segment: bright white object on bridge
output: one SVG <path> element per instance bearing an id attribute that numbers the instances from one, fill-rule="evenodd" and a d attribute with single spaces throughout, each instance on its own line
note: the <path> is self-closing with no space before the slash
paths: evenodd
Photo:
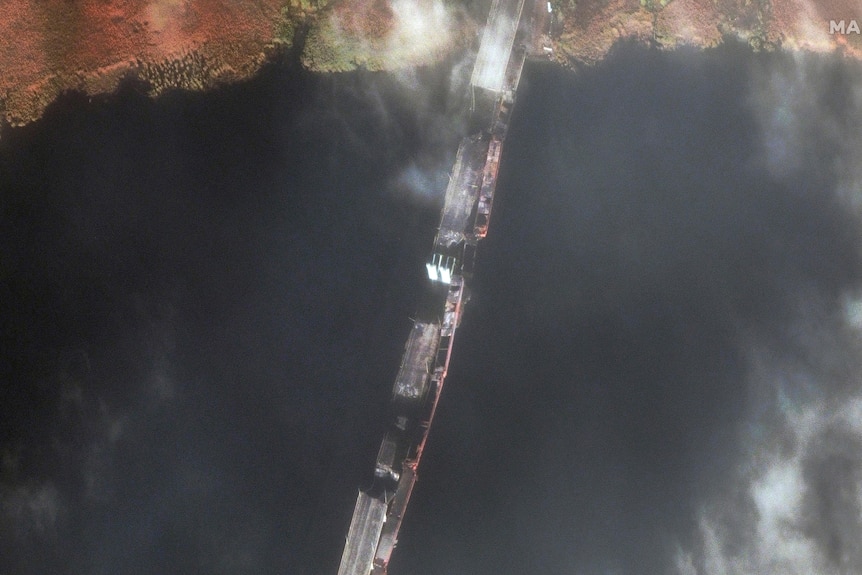
<path id="1" fill-rule="evenodd" d="M 437 316 L 426 322 L 416 321 L 408 340 L 393 390 L 392 403 L 396 417 L 385 434 L 375 463 L 374 482 L 368 492 L 359 492 L 337 575 L 386 575 L 407 505 L 416 481 L 416 473 L 448 369 L 456 329 L 460 325 L 465 293 L 465 269 L 464 262 L 475 257 L 476 243 L 487 231 L 501 151 L 527 49 L 514 48 L 524 0 L 494 0 L 471 83 L 484 91 L 481 99 L 493 102 L 490 125 L 462 141 L 450 181 L 431 260 L 425 265 L 430 281 L 444 283 L 447 289 L 442 319 Z M 487 122 L 486 112 L 473 109 L 473 120 Z M 443 290 L 434 289 L 435 299 Z"/>
<path id="2" fill-rule="evenodd" d="M 493 92 L 502 92 L 506 72 L 525 0 L 494 0 L 482 38 L 471 80 L 471 86 L 489 90 Z"/>
<path id="3" fill-rule="evenodd" d="M 429 278 L 433 281 L 439 281 L 445 284 L 450 284 L 455 266 L 457 262 L 455 258 L 451 257 L 445 257 L 441 254 L 433 254 L 431 262 L 426 263 L 426 268 Z"/>
<path id="4" fill-rule="evenodd" d="M 440 281 L 443 283 L 448 284 L 451 282 L 451 274 L 449 270 L 447 268 L 441 267 L 439 269 L 441 277 Z"/>

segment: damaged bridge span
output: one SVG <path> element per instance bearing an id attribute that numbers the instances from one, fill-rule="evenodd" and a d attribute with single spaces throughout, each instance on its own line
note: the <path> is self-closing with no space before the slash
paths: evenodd
<path id="1" fill-rule="evenodd" d="M 472 133 L 461 141 L 446 191 L 437 235 L 426 267 L 429 279 L 427 303 L 420 308 L 409 334 L 391 395 L 391 421 L 379 448 L 370 489 L 358 493 L 337 575 L 386 575 L 404 514 L 417 478 L 417 470 L 446 376 L 455 336 L 466 303 L 465 292 L 472 275 L 478 242 L 488 233 L 501 155 L 524 63 L 528 56 L 547 57 L 550 50 L 543 31 L 551 5 L 543 0 L 493 0 L 487 23 L 483 31 L 470 83 L 472 106 L 470 124 Z"/>

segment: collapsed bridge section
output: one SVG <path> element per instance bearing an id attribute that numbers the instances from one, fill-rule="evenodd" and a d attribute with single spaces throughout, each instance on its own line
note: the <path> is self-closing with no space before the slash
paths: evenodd
<path id="1" fill-rule="evenodd" d="M 339 569 L 338 575 L 385 575 L 417 476 L 416 472 L 427 438 L 447 372 L 455 335 L 466 303 L 465 292 L 472 273 L 478 242 L 487 235 L 503 144 L 530 41 L 534 11 L 530 0 L 529 17 L 523 18 L 525 0 L 494 0 L 482 38 L 471 80 L 473 103 L 470 123 L 476 129 L 461 141 L 447 187 L 438 230 L 426 269 L 429 277 L 430 313 L 421 310 L 410 331 L 392 392 L 390 422 L 378 452 L 371 488 L 358 494 Z"/>
<path id="2" fill-rule="evenodd" d="M 416 480 L 416 472 L 427 438 L 447 372 L 456 328 L 460 322 L 463 300 L 463 278 L 457 276 L 449 283 L 441 321 L 427 323 L 420 321 L 415 322 L 408 337 L 401 365 L 392 392 L 392 422 L 383 439 L 376 460 L 373 484 L 368 492 L 359 491 L 339 570 L 339 575 L 381 575 L 386 573 L 405 511 Z"/>

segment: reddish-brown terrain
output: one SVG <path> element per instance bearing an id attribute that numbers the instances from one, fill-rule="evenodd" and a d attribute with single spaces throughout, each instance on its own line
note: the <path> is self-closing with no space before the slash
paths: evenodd
<path id="1" fill-rule="evenodd" d="M 113 91 L 123 74 L 134 73 L 152 83 L 155 91 L 171 86 L 195 89 L 205 88 L 215 80 L 239 78 L 253 74 L 265 59 L 266 48 L 272 45 L 285 3 L 281 0 L 258 0 L 239 3 L 219 0 L 11 0 L 4 0 L 0 30 L 0 109 L 11 124 L 22 124 L 37 118 L 45 107 L 63 90 L 74 89 L 94 94 Z"/>
<path id="2" fill-rule="evenodd" d="M 664 0 L 664 7 L 661 0 L 591 0 L 574 3 L 574 8 L 563 7 L 563 33 L 556 39 L 557 57 L 563 64 L 575 61 L 591 63 L 603 58 L 612 44 L 619 38 L 634 38 L 668 48 L 684 45 L 703 47 L 715 46 L 728 36 L 747 42 L 756 49 L 782 49 L 820 52 L 838 50 L 853 58 L 862 58 L 862 37 L 857 34 L 829 34 L 829 20 L 858 20 L 862 26 L 862 7 L 850 0 Z"/>
<path id="3" fill-rule="evenodd" d="M 339 71 L 357 68 L 386 69 L 433 62 L 476 39 L 478 23 L 469 17 L 457 0 L 140 0 L 3 0 L 3 16 L 0 20 L 0 113 L 7 123 L 20 126 L 40 117 L 43 111 L 63 90 L 77 90 L 90 94 L 111 93 L 125 75 L 131 74 L 149 83 L 154 95 L 170 88 L 199 90 L 253 75 L 274 51 L 295 47 L 302 50 L 299 60 L 308 68 L 321 71 Z M 852 57 L 862 57 L 862 38 L 857 34 L 829 34 L 829 20 L 862 20 L 862 8 L 852 0 L 571 0 L 551 0 L 558 20 L 554 42 L 555 58 L 563 64 L 592 63 L 601 60 L 618 38 L 633 38 L 671 48 L 681 45 L 714 46 L 728 36 L 740 38 L 758 49 L 785 48 L 795 50 L 824 51 L 839 50 Z"/>

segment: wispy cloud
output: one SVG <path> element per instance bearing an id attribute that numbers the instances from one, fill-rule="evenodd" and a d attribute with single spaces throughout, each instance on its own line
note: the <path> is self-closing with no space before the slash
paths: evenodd
<path id="1" fill-rule="evenodd" d="M 740 342 L 747 359 L 747 418 L 741 434 L 742 455 L 733 474 L 735 481 L 703 504 L 698 521 L 697 543 L 676 553 L 676 571 L 681 575 L 805 574 L 842 575 L 862 572 L 862 375 L 862 324 L 859 299 L 851 285 L 829 293 L 792 285 L 797 300 L 795 318 L 770 337 L 751 333 Z M 857 226 L 861 226 L 862 154 L 859 147 L 862 124 L 862 74 L 834 59 L 798 54 L 752 69 L 751 107 L 759 125 L 760 151 L 758 159 L 778 182 L 793 183 L 787 193 L 812 194 L 822 203 L 842 203 Z M 834 181 L 834 190 L 815 186 L 817 182 Z M 739 506 L 728 505 L 727 501 L 741 501 Z M 835 249 L 848 250 L 850 244 Z"/>
<path id="2" fill-rule="evenodd" d="M 56 534 L 60 521 L 65 509 L 61 494 L 51 482 L 30 482 L 20 485 L 10 486 L 0 483 L 0 506 L 2 513 L 3 531 L 11 530 L 13 537 L 19 541 L 36 539 L 53 538 Z"/>
<path id="3" fill-rule="evenodd" d="M 437 63 L 471 40 L 475 32 L 475 24 L 466 16 L 463 8 L 446 3 L 441 0 L 364 0 L 360 2 L 337 2 L 309 34 L 302 59 L 305 65 L 315 70 L 342 71 L 363 68 L 371 70 L 388 70 Z"/>
<path id="4" fill-rule="evenodd" d="M 699 522 L 700 547 L 696 550 L 680 551 L 677 557 L 677 570 L 680 575 L 806 574 L 841 575 L 860 572 L 862 565 L 862 427 L 861 421 L 862 395 L 857 395 L 843 407 L 826 407 L 823 402 L 816 402 L 786 414 L 781 429 L 753 443 L 751 456 L 743 464 L 752 468 L 736 486 L 750 507 L 750 513 L 739 514 L 727 513 L 720 500 L 713 502 L 703 510 Z"/>

